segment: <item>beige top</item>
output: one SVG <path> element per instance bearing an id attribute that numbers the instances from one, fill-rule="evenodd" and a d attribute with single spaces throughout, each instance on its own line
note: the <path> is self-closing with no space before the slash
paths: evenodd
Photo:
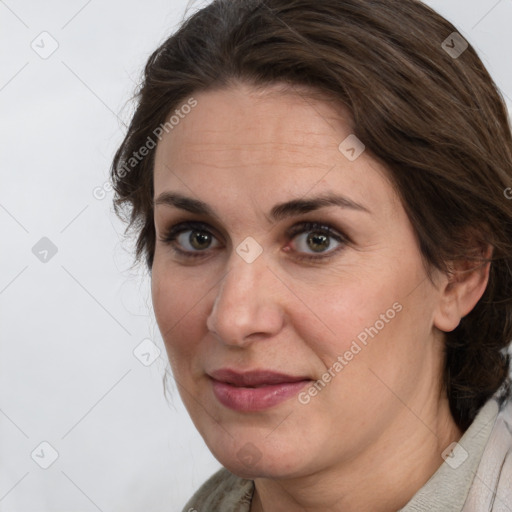
<path id="1" fill-rule="evenodd" d="M 399 512 L 512 512 L 512 402 L 504 404 L 501 411 L 497 401 L 493 397 L 481 409 L 473 422 L 463 435 L 452 453 L 427 482 Z M 249 512 L 255 483 L 236 476 L 225 469 L 221 469 L 206 481 L 187 503 L 182 512 Z"/>

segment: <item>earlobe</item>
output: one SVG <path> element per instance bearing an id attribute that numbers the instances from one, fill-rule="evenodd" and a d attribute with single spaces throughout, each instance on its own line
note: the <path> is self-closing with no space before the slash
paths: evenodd
<path id="1" fill-rule="evenodd" d="M 439 302 L 434 314 L 434 324 L 440 331 L 451 332 L 459 325 L 462 318 L 471 312 L 484 293 L 488 283 L 492 256 L 492 246 L 487 246 L 480 252 L 480 260 L 468 260 L 453 264 L 443 280 L 439 292 Z"/>

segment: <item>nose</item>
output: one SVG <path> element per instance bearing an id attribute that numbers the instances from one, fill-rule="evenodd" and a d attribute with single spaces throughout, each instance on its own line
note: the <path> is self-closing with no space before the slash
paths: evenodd
<path id="1" fill-rule="evenodd" d="M 258 339 L 272 337 L 279 333 L 284 323 L 284 318 L 282 304 L 280 298 L 283 285 L 267 265 L 263 255 L 251 263 L 247 262 L 234 252 L 230 259 L 227 273 L 219 285 L 212 309 L 207 319 L 207 329 L 225 345 L 244 346 Z"/>

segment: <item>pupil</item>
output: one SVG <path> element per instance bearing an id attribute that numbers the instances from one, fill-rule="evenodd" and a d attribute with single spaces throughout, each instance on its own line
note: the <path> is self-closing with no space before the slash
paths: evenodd
<path id="1" fill-rule="evenodd" d="M 210 243 L 210 238 L 208 234 L 200 231 L 196 231 L 191 233 L 189 240 L 192 246 L 197 249 L 204 249 L 208 247 Z"/>
<path id="2" fill-rule="evenodd" d="M 328 236 L 321 234 L 315 233 L 317 234 L 310 234 L 307 239 L 308 244 L 313 251 L 319 252 L 329 247 L 329 241 Z"/>

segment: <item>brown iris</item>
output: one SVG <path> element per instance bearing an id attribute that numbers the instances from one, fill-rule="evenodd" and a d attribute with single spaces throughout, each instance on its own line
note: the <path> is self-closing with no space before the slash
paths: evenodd
<path id="1" fill-rule="evenodd" d="M 201 250 L 207 249 L 211 243 L 211 235 L 204 231 L 192 231 L 189 237 L 190 244 L 194 249 Z"/>
<path id="2" fill-rule="evenodd" d="M 316 252 L 320 252 L 328 248 L 330 244 L 328 236 L 320 233 L 310 233 L 307 238 L 307 243 L 310 248 L 311 249 Z"/>

